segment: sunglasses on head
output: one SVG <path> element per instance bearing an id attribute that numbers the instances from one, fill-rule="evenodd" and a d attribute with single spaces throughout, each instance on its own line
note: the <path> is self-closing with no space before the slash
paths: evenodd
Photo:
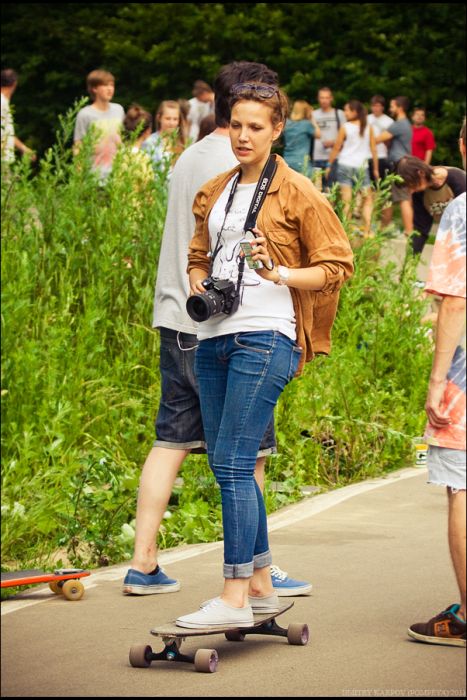
<path id="1" fill-rule="evenodd" d="M 253 92 L 258 98 L 268 99 L 272 97 L 278 93 L 278 89 L 273 86 L 263 84 L 251 83 L 240 83 L 232 86 L 231 90 L 231 94 L 235 96 L 239 96 L 251 94 Z"/>

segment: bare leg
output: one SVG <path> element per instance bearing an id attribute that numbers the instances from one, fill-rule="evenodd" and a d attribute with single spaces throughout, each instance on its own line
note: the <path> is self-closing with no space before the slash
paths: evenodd
<path id="1" fill-rule="evenodd" d="M 221 597 L 224 602 L 234 607 L 245 607 L 248 603 L 248 593 L 250 578 L 239 578 L 235 579 L 224 579 L 224 588 Z"/>
<path id="2" fill-rule="evenodd" d="M 253 576 L 250 581 L 249 594 L 255 596 L 268 596 L 273 594 L 274 592 L 271 576 L 270 566 L 265 566 L 267 567 L 255 569 Z"/>
<path id="3" fill-rule="evenodd" d="M 150 573 L 157 565 L 157 556 L 156 539 L 165 510 L 166 511 L 176 477 L 183 462 L 189 453 L 189 450 L 176 450 L 159 447 L 154 447 L 149 454 L 143 467 L 139 486 L 136 516 L 136 527 L 134 553 L 131 567 L 144 573 Z M 266 458 L 262 457 L 257 460 L 255 474 L 260 489 L 264 491 L 264 475 Z"/>
<path id="4" fill-rule="evenodd" d="M 382 210 L 381 215 L 381 223 L 383 227 L 386 227 L 390 225 L 392 220 L 393 214 L 393 206 L 389 206 Z"/>
<path id="5" fill-rule="evenodd" d="M 449 510 L 448 523 L 448 534 L 450 551 L 453 564 L 460 593 L 461 603 L 461 607 L 459 611 L 459 616 L 465 619 L 466 615 L 466 490 L 454 492 L 449 488 L 447 489 L 448 495 Z"/>
<path id="6" fill-rule="evenodd" d="M 248 604 L 248 595 L 261 596 L 271 595 L 274 593 L 269 566 L 259 569 L 255 569 L 252 578 L 224 579 L 224 589 L 221 597 L 226 603 L 235 607 L 243 607 Z"/>
<path id="7" fill-rule="evenodd" d="M 373 197 L 372 192 L 370 187 L 364 191 L 363 196 L 362 216 L 364 223 L 364 232 L 366 236 L 370 236 L 371 226 L 371 220 L 373 208 Z"/>
<path id="8" fill-rule="evenodd" d="M 340 185 L 341 196 L 344 203 L 344 216 L 349 221 L 351 213 L 350 208 L 351 208 L 352 190 L 351 186 L 345 185 Z"/>
<path id="9" fill-rule="evenodd" d="M 150 573 L 157 565 L 157 558 L 156 539 L 163 516 L 167 508 L 177 474 L 184 460 L 190 451 L 186 450 L 176 450 L 159 447 L 153 447 L 148 456 L 143 467 L 139 486 L 136 517 L 136 527 L 134 553 L 131 567 L 144 573 Z"/>
<path id="10" fill-rule="evenodd" d="M 265 473 L 265 469 L 266 457 L 259 457 L 256 462 L 254 477 L 262 493 L 264 493 Z"/>

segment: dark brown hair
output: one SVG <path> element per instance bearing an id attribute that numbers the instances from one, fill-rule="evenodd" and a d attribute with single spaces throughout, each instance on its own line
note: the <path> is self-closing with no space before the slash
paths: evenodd
<path id="1" fill-rule="evenodd" d="M 282 122 L 285 124 L 289 111 L 289 102 L 287 96 L 276 86 L 276 91 L 271 97 L 265 98 L 259 96 L 257 91 L 253 88 L 250 90 L 247 89 L 239 95 L 231 96 L 229 103 L 231 111 L 236 103 L 242 100 L 254 101 L 267 105 L 271 110 L 271 120 L 274 126 Z M 256 82 L 250 84 L 259 86 L 262 84 Z M 264 87 L 275 87 L 268 85 Z"/>
<path id="2" fill-rule="evenodd" d="M 145 132 L 148 128 L 152 130 L 152 117 L 150 113 L 137 104 L 132 104 L 128 109 L 125 116 L 123 124 L 124 128 L 127 133 L 131 133 L 135 131 L 140 124 L 142 123 L 141 133 Z"/>
<path id="3" fill-rule="evenodd" d="M 18 80 L 18 74 L 12 69 L 3 69 L 1 72 L 1 87 L 10 87 L 16 84 Z"/>
<path id="4" fill-rule="evenodd" d="M 198 141 L 202 140 L 203 138 L 211 133 L 215 130 L 216 126 L 215 118 L 214 114 L 209 114 L 203 118 L 200 122 L 199 128 L 199 132 L 197 140 Z"/>
<path id="5" fill-rule="evenodd" d="M 252 81 L 274 86 L 278 86 L 278 77 L 277 73 L 269 68 L 265 64 L 245 61 L 237 61 L 226 65 L 221 68 L 214 82 L 215 100 L 215 114 L 217 127 L 224 128 L 228 127 L 231 113 L 229 101 L 231 96 L 231 89 L 234 84 Z"/>
<path id="6" fill-rule="evenodd" d="M 385 100 L 384 96 L 380 95 L 374 95 L 371 99 L 370 103 L 371 105 L 376 104 L 381 104 L 384 108 L 385 106 Z"/>
<path id="7" fill-rule="evenodd" d="M 202 94 L 206 92 L 212 93 L 213 91 L 210 85 L 205 82 L 201 80 L 196 80 L 193 86 L 192 94 L 194 97 L 198 97 Z"/>
<path id="8" fill-rule="evenodd" d="M 394 98 L 393 98 L 398 107 L 403 109 L 406 114 L 409 110 L 410 104 L 409 98 L 405 96 L 399 96 Z"/>
<path id="9" fill-rule="evenodd" d="M 360 123 L 360 136 L 363 137 L 366 128 L 367 122 L 367 111 L 364 105 L 360 101 L 356 100 L 350 100 L 347 104 L 350 109 L 355 112 Z"/>
<path id="10" fill-rule="evenodd" d="M 406 186 L 411 189 L 419 187 L 422 183 L 423 176 L 430 185 L 433 177 L 434 169 L 422 160 L 414 156 L 404 156 L 398 161 L 395 172 L 403 179 Z"/>

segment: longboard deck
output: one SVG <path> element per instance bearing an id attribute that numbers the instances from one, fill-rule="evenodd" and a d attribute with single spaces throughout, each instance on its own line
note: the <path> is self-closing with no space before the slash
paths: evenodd
<path id="1" fill-rule="evenodd" d="M 11 587 L 41 583 L 46 583 L 54 581 L 63 581 L 73 579 L 77 579 L 90 576 L 91 572 L 86 570 L 78 569 L 64 569 L 53 572 L 48 572 L 37 569 L 29 570 L 13 572 L 1 572 L 1 588 Z"/>
<path id="2" fill-rule="evenodd" d="M 274 613 L 268 613 L 254 614 L 254 625 L 250 627 L 229 626 L 202 628 L 186 628 L 178 626 L 172 621 L 168 623 L 154 628 L 150 630 L 151 634 L 157 637 L 178 638 L 183 638 L 225 633 L 234 630 L 252 630 L 277 617 L 293 607 L 294 601 L 288 604 L 280 607 L 279 611 Z"/>

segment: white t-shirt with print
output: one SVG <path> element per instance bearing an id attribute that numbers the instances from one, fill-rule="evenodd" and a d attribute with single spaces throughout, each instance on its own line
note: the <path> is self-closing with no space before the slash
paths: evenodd
<path id="1" fill-rule="evenodd" d="M 219 314 L 199 324 L 197 334 L 199 340 L 235 333 L 269 330 L 277 330 L 292 340 L 296 340 L 296 328 L 294 308 L 290 291 L 287 286 L 279 286 L 262 278 L 245 263 L 240 305 L 237 311 L 231 315 Z M 245 239 L 243 228 L 257 183 L 237 185 L 235 195 L 224 225 L 220 241 L 222 246 L 214 261 L 212 276 L 219 279 L 230 279 L 236 284 L 238 277 L 238 257 L 240 250 L 240 241 Z M 232 178 L 215 204 L 209 216 L 209 227 L 211 250 L 215 250 L 218 238 L 225 216 L 225 210 L 234 179 Z"/>

